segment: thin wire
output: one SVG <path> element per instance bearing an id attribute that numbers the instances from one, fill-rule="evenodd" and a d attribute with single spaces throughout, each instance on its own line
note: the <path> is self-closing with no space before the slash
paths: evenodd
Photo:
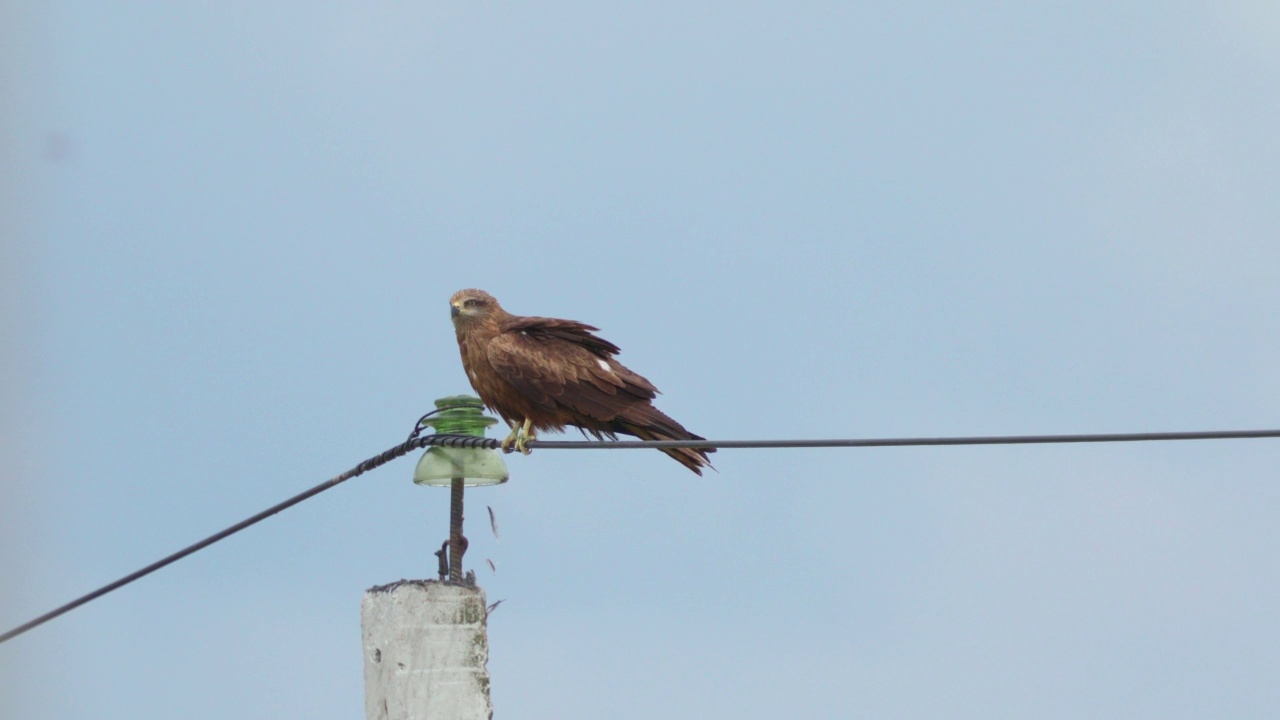
<path id="1" fill-rule="evenodd" d="M 1218 431 L 1047 435 L 799 440 L 691 440 L 669 441 L 532 441 L 527 444 L 530 449 L 742 448 L 892 447 L 923 446 L 1047 444 L 1278 438 L 1280 430 Z M 416 438 L 422 421 L 409 440 L 363 462 L 349 470 L 181 550 L 0 635 L 0 644 L 80 606 L 158 570 L 322 492 L 415 450 L 430 445 L 495 449 L 501 444 L 494 438 L 440 434 Z"/>
<path id="2" fill-rule="evenodd" d="M 751 440 L 679 440 L 657 441 L 531 441 L 526 445 L 531 449 L 626 449 L 649 448 L 667 449 L 688 448 L 810 448 L 833 447 L 887 447 L 985 445 L 1048 444 L 1167 441 L 1280 438 L 1280 429 L 1257 430 L 1090 434 L 893 438 L 847 439 Z M 492 448 L 499 444 L 493 439 Z"/>
<path id="3" fill-rule="evenodd" d="M 432 416 L 441 412 L 446 408 L 437 408 L 437 409 L 429 412 L 420 417 L 415 426 L 407 438 L 406 442 L 412 441 L 419 437 L 421 433 L 427 426 L 424 422 Z"/>

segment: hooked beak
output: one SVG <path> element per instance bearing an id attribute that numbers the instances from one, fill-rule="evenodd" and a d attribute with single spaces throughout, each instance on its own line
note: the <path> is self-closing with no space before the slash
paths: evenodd
<path id="1" fill-rule="evenodd" d="M 451 305 L 451 318 L 455 318 L 460 315 L 461 311 L 459 306 L 455 305 Z"/>

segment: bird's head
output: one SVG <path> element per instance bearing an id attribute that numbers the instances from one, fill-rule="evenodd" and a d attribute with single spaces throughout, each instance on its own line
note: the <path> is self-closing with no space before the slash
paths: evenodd
<path id="1" fill-rule="evenodd" d="M 481 320 L 496 311 L 500 311 L 501 307 L 496 299 L 483 290 L 475 289 L 464 289 L 455 293 L 450 300 L 452 318 L 455 325 Z"/>

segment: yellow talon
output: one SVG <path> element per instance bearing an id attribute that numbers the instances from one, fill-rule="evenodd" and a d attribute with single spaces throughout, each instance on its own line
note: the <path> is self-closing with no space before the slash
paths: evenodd
<path id="1" fill-rule="evenodd" d="M 527 443 L 532 440 L 536 440 L 536 431 L 532 428 L 530 419 L 526 419 L 518 432 L 515 442 L 515 448 L 525 455 L 531 454 L 531 449 L 527 447 Z"/>
<path id="2" fill-rule="evenodd" d="M 531 449 L 526 446 L 527 442 L 537 439 L 536 431 L 532 428 L 532 423 L 531 419 L 525 419 L 522 425 L 512 425 L 512 431 L 502 442 L 500 446 L 504 453 L 509 453 L 516 449 L 523 454 L 527 455 L 531 453 Z"/>
<path id="3" fill-rule="evenodd" d="M 510 453 L 514 449 L 511 447 L 519 442 L 519 434 L 520 430 L 519 426 L 513 424 L 510 434 L 501 442 L 500 447 L 504 453 Z"/>

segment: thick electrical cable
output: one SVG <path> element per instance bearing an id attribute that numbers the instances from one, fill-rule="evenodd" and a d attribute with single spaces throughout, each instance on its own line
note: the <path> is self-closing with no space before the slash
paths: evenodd
<path id="1" fill-rule="evenodd" d="M 751 440 L 679 440 L 657 441 L 530 441 L 526 446 L 531 449 L 629 449 L 648 448 L 663 449 L 696 448 L 758 449 L 781 448 L 876 447 L 1049 444 L 1137 442 L 1280 438 L 1280 429 L 1250 430 L 1129 433 L 1065 434 L 1037 435 L 835 439 Z"/>
<path id="2" fill-rule="evenodd" d="M 1100 443 L 1279 438 L 1280 429 L 1213 431 L 991 436 L 842 439 L 623 441 L 529 441 L 529 449 L 574 449 L 709 448 L 740 449 L 852 447 L 857 448 L 884 447 Z M 415 450 L 431 445 L 495 449 L 501 444 L 493 438 L 441 434 L 419 437 L 423 425 L 421 419 L 407 441 L 365 461 L 353 468 L 185 548 L 14 628 L 0 635 L 0 644 L 95 599 L 133 582 L 316 495 Z"/>
<path id="3" fill-rule="evenodd" d="M 467 440 L 480 440 L 484 438 L 464 438 L 447 435 L 434 435 L 422 437 L 411 436 L 409 440 L 361 463 L 353 468 L 206 538 L 119 579 L 71 601 L 0 635 L 0 644 L 89 602 L 120 588 L 211 545 L 318 494 L 412 451 L 430 445 L 458 446 L 469 447 L 476 445 Z"/>

